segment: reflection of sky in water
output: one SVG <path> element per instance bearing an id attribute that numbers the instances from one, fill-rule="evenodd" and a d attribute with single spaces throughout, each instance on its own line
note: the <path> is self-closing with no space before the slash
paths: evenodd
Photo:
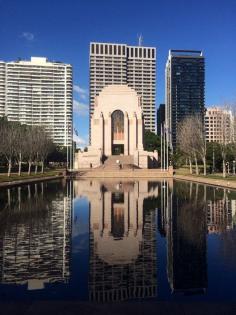
<path id="1" fill-rule="evenodd" d="M 235 227 L 236 211 L 236 192 L 218 188 L 208 187 L 197 184 L 180 182 L 172 183 L 147 182 L 143 181 L 110 182 L 101 184 L 96 181 L 63 182 L 39 184 L 6 190 L 0 190 L 0 275 L 0 300 L 13 298 L 18 299 L 60 299 L 101 300 L 102 295 L 106 296 L 106 300 L 115 299 L 110 294 L 113 290 L 117 296 L 117 300 L 133 299 L 142 297 L 163 300 L 235 300 L 236 262 L 236 231 Z M 71 198 L 74 186 L 75 199 Z"/>

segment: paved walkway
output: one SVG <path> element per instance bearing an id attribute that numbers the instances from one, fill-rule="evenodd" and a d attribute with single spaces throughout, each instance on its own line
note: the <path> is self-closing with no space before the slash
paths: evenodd
<path id="1" fill-rule="evenodd" d="M 225 187 L 229 188 L 236 189 L 236 181 L 231 181 L 233 180 L 228 181 L 226 177 L 226 179 L 214 179 L 194 176 L 188 175 L 175 175 L 174 178 L 175 179 L 187 181 L 192 181 L 205 184 L 216 186 Z"/>

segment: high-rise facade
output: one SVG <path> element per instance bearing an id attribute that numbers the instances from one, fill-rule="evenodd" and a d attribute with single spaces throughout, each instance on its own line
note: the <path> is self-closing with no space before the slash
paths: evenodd
<path id="1" fill-rule="evenodd" d="M 175 150 L 178 139 L 177 128 L 178 130 L 178 124 L 186 117 L 193 115 L 200 115 L 204 123 L 205 86 L 205 60 L 202 51 L 181 50 L 170 50 L 166 66 L 166 126 L 168 134 L 168 139 L 171 147 Z"/>
<path id="2" fill-rule="evenodd" d="M 161 135 L 161 126 L 165 127 L 164 126 L 165 120 L 165 104 L 160 104 L 159 108 L 157 110 L 157 133 L 160 137 Z"/>
<path id="3" fill-rule="evenodd" d="M 73 102 L 72 89 L 72 65 L 59 62 L 49 62 L 46 58 L 32 57 L 30 61 L 26 61 L 0 62 L 0 116 L 6 115 L 9 121 L 16 121 L 28 125 L 39 125 L 44 126 L 49 135 L 55 144 L 62 146 L 70 146 L 72 141 L 72 106 Z"/>
<path id="4" fill-rule="evenodd" d="M 156 48 L 152 47 L 133 46 L 129 46 L 125 44 L 97 43 L 91 43 L 90 46 L 90 119 L 93 113 L 95 104 L 95 96 L 99 94 L 106 85 L 115 84 L 127 84 L 134 89 L 141 97 L 141 101 L 144 118 L 145 128 L 153 132 L 156 132 L 155 115 L 156 80 Z"/>
<path id="5" fill-rule="evenodd" d="M 229 110 L 221 108 L 213 107 L 215 108 L 208 108 L 206 112 L 205 119 L 205 131 L 206 141 L 209 142 L 214 142 L 223 143 L 227 144 L 234 141 L 234 129 L 235 121 L 231 110 Z"/>

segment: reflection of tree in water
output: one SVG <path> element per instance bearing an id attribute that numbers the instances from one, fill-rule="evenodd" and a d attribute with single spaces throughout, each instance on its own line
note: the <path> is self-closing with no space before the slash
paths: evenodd
<path id="1" fill-rule="evenodd" d="M 206 188 L 200 184 L 182 183 L 177 183 L 174 187 L 172 199 L 172 207 L 170 208 L 168 232 L 167 231 L 168 247 L 168 276 L 171 287 L 173 291 L 177 292 L 192 293 L 202 291 L 206 288 L 207 284 L 206 250 Z"/>
<path id="2" fill-rule="evenodd" d="M 10 197 L 7 189 L 1 196 L 5 202 L 2 206 L 2 210 L 0 214 L 0 223 L 2 227 L 0 233 L 0 241 L 1 279 L 1 283 L 28 283 L 28 288 L 43 288 L 44 282 L 65 281 L 69 274 L 69 252 L 70 230 L 70 207 L 69 200 L 65 199 L 66 195 L 66 191 L 60 183 L 44 183 L 18 187 L 10 190 Z"/>

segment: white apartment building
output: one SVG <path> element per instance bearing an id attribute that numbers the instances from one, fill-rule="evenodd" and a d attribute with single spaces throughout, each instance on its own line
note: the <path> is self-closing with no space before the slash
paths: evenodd
<path id="1" fill-rule="evenodd" d="M 234 141 L 234 118 L 231 110 L 227 110 L 222 108 L 216 107 L 212 107 L 214 108 L 208 108 L 205 115 L 205 127 L 206 141 L 208 142 L 229 143 L 233 141 Z"/>
<path id="2" fill-rule="evenodd" d="M 39 125 L 44 126 L 54 143 L 61 146 L 70 146 L 72 142 L 72 106 L 73 102 L 72 89 L 72 65 L 59 62 L 49 62 L 46 58 L 38 57 L 31 57 L 31 61 L 24 61 L 22 60 L 10 62 L 0 62 L 0 116 L 6 115 L 10 121 L 15 121 L 29 125 Z"/>
<path id="3" fill-rule="evenodd" d="M 102 90 L 105 86 L 113 84 L 122 85 L 127 85 L 135 90 L 141 98 L 141 103 L 144 119 L 145 129 L 156 132 L 155 113 L 156 89 L 156 48 L 152 47 L 133 46 L 129 46 L 125 44 L 99 43 L 93 42 L 90 45 L 90 119 L 93 113 L 95 102 L 95 98 Z"/>

